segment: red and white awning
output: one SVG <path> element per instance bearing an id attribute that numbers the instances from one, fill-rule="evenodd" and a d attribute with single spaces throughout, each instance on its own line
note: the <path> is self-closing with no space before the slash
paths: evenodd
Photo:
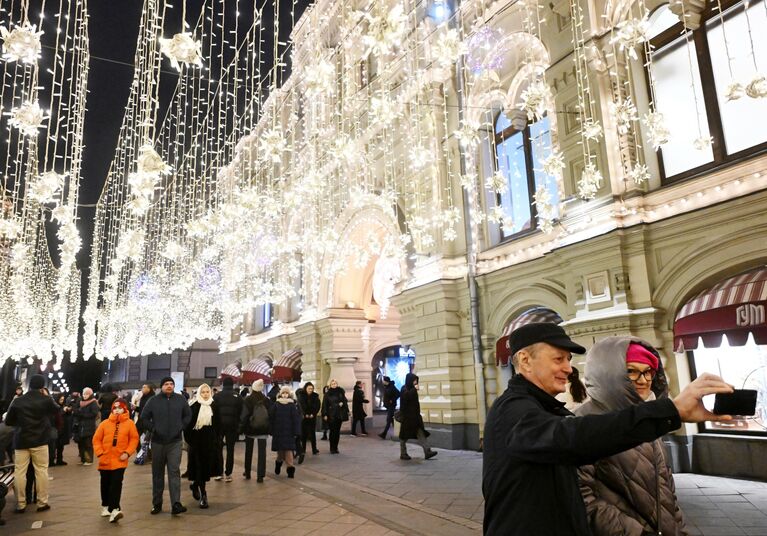
<path id="1" fill-rule="evenodd" d="M 526 311 L 518 316 L 506 326 L 496 344 L 496 363 L 502 366 L 508 366 L 509 360 L 511 356 L 508 346 L 508 336 L 516 329 L 524 325 L 532 323 L 548 323 L 559 324 L 564 321 L 556 312 L 550 309 L 542 307 L 537 307 Z"/>
<path id="2" fill-rule="evenodd" d="M 275 381 L 300 381 L 301 373 L 302 362 L 301 358 L 303 354 L 298 348 L 285 352 L 274 364 L 272 371 L 272 379 Z"/>
<path id="3" fill-rule="evenodd" d="M 674 344 L 677 351 L 692 350 L 698 347 L 698 338 L 702 339 L 705 348 L 719 347 L 722 343 L 722 336 L 726 335 L 730 346 L 744 346 L 750 333 L 757 344 L 767 344 L 767 265 L 755 269 L 727 279 L 701 293 L 685 304 L 676 316 L 674 327 Z"/>
<path id="4" fill-rule="evenodd" d="M 270 372 L 271 368 L 268 362 L 262 359 L 258 358 L 249 362 L 242 367 L 242 377 L 244 382 L 251 383 L 259 379 L 263 380 L 266 384 L 272 381 Z"/>
<path id="5" fill-rule="evenodd" d="M 241 373 L 239 369 L 236 364 L 230 364 L 223 369 L 220 375 L 221 379 L 228 377 L 232 379 L 235 383 L 239 383 L 241 380 Z"/>

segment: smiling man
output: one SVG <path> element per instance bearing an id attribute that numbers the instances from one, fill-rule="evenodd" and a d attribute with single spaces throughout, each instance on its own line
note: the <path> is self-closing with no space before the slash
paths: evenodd
<path id="1" fill-rule="evenodd" d="M 704 408 L 701 399 L 704 395 L 732 391 L 732 387 L 716 376 L 705 374 L 690 384 L 673 400 L 663 399 L 604 414 L 575 417 L 554 396 L 564 391 L 571 370 L 571 352 L 585 354 L 585 348 L 572 341 L 561 327 L 553 324 L 529 324 L 516 329 L 509 337 L 509 346 L 517 373 L 509 382 L 508 389 L 497 399 L 488 413 L 484 433 L 483 474 L 483 493 L 485 500 L 484 534 L 488 536 L 590 536 L 585 508 L 578 485 L 577 467 L 651 441 L 679 427 L 682 422 L 700 422 L 710 420 L 726 420 L 731 417 L 713 415 Z"/>

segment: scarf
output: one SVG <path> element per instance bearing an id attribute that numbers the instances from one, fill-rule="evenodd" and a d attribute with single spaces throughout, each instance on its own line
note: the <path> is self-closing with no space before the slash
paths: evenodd
<path id="1" fill-rule="evenodd" d="M 80 406 L 81 408 L 86 406 L 92 403 L 96 402 L 96 399 L 93 397 L 88 398 L 90 399 L 80 401 Z"/>
<path id="2" fill-rule="evenodd" d="M 212 395 L 207 401 L 198 396 L 197 395 L 196 400 L 200 405 L 198 414 L 194 429 L 198 430 L 206 426 L 210 426 L 212 423 L 212 415 L 213 417 L 212 406 L 213 399 Z M 202 385 L 198 388 L 198 392 L 203 387 Z"/>

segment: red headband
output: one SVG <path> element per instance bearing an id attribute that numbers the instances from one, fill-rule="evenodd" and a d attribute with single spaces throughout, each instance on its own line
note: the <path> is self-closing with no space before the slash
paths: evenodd
<path id="1" fill-rule="evenodd" d="M 659 362 L 658 357 L 642 345 L 637 343 L 631 343 L 629 345 L 626 356 L 626 363 L 639 363 L 649 365 L 654 370 L 658 371 Z"/>

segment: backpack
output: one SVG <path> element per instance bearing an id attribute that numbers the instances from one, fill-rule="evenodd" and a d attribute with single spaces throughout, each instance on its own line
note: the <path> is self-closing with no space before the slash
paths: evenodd
<path id="1" fill-rule="evenodd" d="M 269 425 L 269 414 L 265 406 L 263 403 L 255 405 L 248 421 L 249 427 L 251 432 L 260 435 L 268 433 Z"/>

